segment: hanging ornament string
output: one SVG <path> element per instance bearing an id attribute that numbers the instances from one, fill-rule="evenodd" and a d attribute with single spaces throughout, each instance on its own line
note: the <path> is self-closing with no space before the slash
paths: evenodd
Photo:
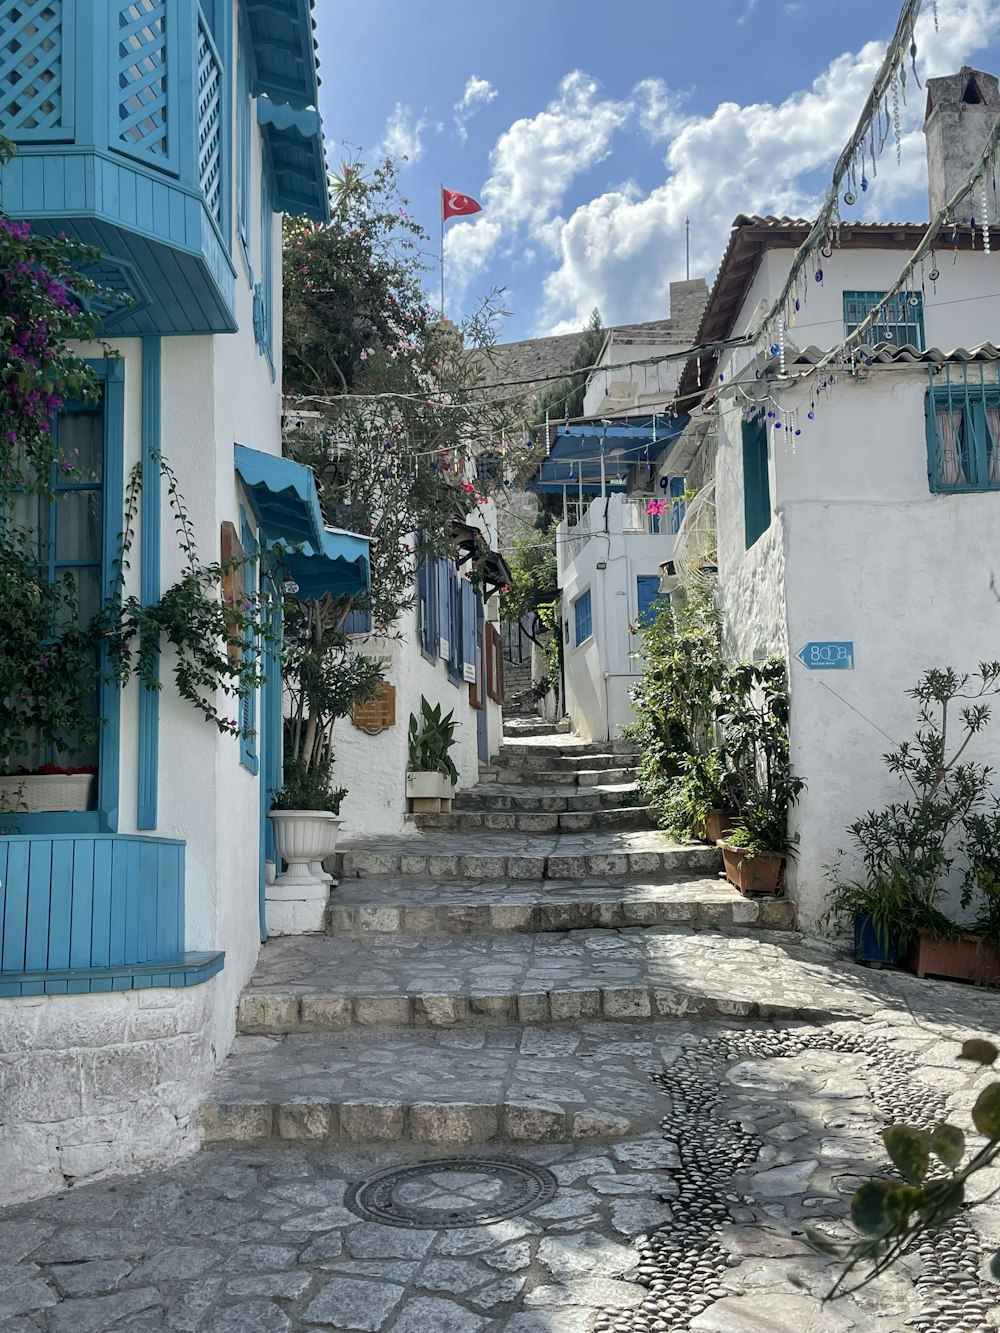
<path id="1" fill-rule="evenodd" d="M 897 297 L 913 271 L 926 255 L 930 254 L 933 266 L 928 276 L 934 284 L 940 276 L 933 253 L 934 242 L 941 230 L 949 221 L 958 205 L 981 183 L 981 197 L 985 203 L 985 187 L 986 173 L 994 170 L 997 151 L 1000 146 L 1000 116 L 996 117 L 982 154 L 966 179 L 935 215 L 897 279 L 857 326 L 840 344 L 825 355 L 808 373 L 812 373 L 844 355 L 847 350 L 860 342 L 878 320 L 888 303 Z M 984 233 L 984 251 L 989 247 L 987 212 L 984 206 L 982 222 Z M 953 223 L 952 239 L 956 257 L 959 232 Z"/>
<path id="2" fill-rule="evenodd" d="M 887 49 L 853 132 L 837 160 L 824 203 L 812 228 L 795 254 L 784 284 L 762 321 L 762 329 L 773 329 L 778 315 L 784 311 L 799 275 L 809 256 L 825 241 L 834 221 L 842 187 L 864 141 L 869 137 L 873 121 L 884 97 L 886 101 L 887 133 L 893 126 L 888 110 L 889 89 L 898 85 L 898 71 L 902 57 L 914 42 L 914 28 L 921 6 L 921 0 L 904 0 L 894 35 Z M 901 135 L 896 147 L 901 148 Z"/>

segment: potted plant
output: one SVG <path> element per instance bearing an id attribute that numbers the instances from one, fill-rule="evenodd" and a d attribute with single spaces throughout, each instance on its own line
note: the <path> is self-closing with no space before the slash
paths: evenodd
<path id="1" fill-rule="evenodd" d="M 411 813 L 441 813 L 450 810 L 454 786 L 458 780 L 458 772 L 449 752 L 455 742 L 456 723 L 453 710 L 443 717 L 440 703 L 432 707 L 422 695 L 420 716 L 410 713 L 408 736 L 408 770 L 406 774 L 406 795 L 410 803 Z"/>
<path id="2" fill-rule="evenodd" d="M 12 529 L 0 536 L 0 708 L 0 782 L 0 804 L 21 812 L 86 810 L 96 803 L 96 766 L 86 763 L 86 749 L 95 740 L 101 724 L 95 708 L 99 681 L 98 628 L 80 622 L 75 588 L 69 578 L 50 583 L 38 570 L 25 533 Z M 55 758 L 44 763 L 47 753 Z"/>
<path id="3" fill-rule="evenodd" d="M 919 723 L 914 736 L 884 755 L 884 762 L 906 787 L 905 799 L 893 801 L 856 821 L 849 829 L 866 871 L 866 880 L 853 885 L 834 883 L 829 912 L 844 921 L 852 920 L 864 961 L 881 961 L 878 945 L 895 943 L 896 951 L 917 973 L 970 979 L 986 965 L 969 963 L 981 954 L 982 929 L 974 939 L 940 909 L 954 864 L 968 861 L 962 902 L 966 907 L 991 882 L 992 840 L 1000 830 L 996 816 L 981 813 L 989 793 L 992 768 L 964 757 L 972 738 L 989 724 L 990 706 L 983 701 L 1000 690 L 1000 663 L 983 663 L 976 673 L 961 675 L 949 668 L 930 669 L 908 694 L 917 701 Z"/>
<path id="4" fill-rule="evenodd" d="M 805 782 L 790 772 L 787 675 L 784 662 L 776 658 L 758 664 L 741 664 L 727 670 L 721 684 L 718 718 L 723 731 L 725 757 L 739 811 L 734 827 L 719 841 L 727 877 L 742 893 L 776 894 L 785 858 L 792 852 L 794 841 L 788 833 L 788 811 L 801 792 Z"/>
<path id="5" fill-rule="evenodd" d="M 771 772 L 769 789 L 761 788 L 747 804 L 731 830 L 719 842 L 727 879 L 745 896 L 754 893 L 773 895 L 777 893 L 779 880 L 786 857 L 791 854 L 796 840 L 788 836 L 788 810 L 804 784 L 789 773 L 780 774 Z"/>

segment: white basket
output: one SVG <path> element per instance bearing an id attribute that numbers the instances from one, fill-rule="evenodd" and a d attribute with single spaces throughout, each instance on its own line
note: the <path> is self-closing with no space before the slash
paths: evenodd
<path id="1" fill-rule="evenodd" d="M 96 784 L 96 774 L 42 774 L 0 777 L 0 806 L 15 813 L 60 812 L 85 811 L 93 807 Z"/>

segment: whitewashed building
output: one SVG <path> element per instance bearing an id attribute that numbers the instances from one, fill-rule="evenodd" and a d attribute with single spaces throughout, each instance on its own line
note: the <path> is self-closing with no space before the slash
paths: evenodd
<path id="1" fill-rule="evenodd" d="M 135 464 L 144 463 L 141 507 L 126 589 L 153 603 L 174 583 L 184 562 L 156 455 L 167 460 L 184 495 L 199 555 L 206 564 L 282 537 L 301 546 L 297 568 L 320 589 L 367 586 L 367 542 L 324 530 L 311 472 L 281 457 L 281 212 L 327 218 L 327 187 L 310 0 L 97 0 L 76 4 L 27 2 L 5 8 L 5 44 L 22 58 L 0 66 L 3 129 L 19 149 L 0 177 L 4 212 L 46 232 L 66 231 L 103 251 L 96 275 L 107 287 L 131 293 L 132 304 L 108 310 L 104 329 L 119 358 L 95 363 L 104 389 L 99 404 L 64 412 L 56 426 L 69 451 L 87 446 L 90 522 L 74 526 L 61 496 L 52 507 L 58 558 L 90 571 L 79 585 L 94 603 L 113 586 L 125 487 Z M 232 1043 L 237 998 L 253 968 L 262 938 L 269 788 L 281 785 L 281 683 L 277 660 L 270 655 L 267 686 L 243 702 L 244 740 L 222 734 L 173 691 L 169 650 L 161 658 L 162 692 L 103 684 L 95 795 L 78 810 L 18 814 L 15 834 L 0 838 L 0 1202 L 43 1194 L 94 1175 L 168 1159 L 197 1145 L 194 1112 L 205 1083 Z M 281 588 L 272 580 L 259 589 L 276 615 Z"/>
<path id="2" fill-rule="evenodd" d="M 925 231 L 920 224 L 843 224 L 830 251 L 819 256 L 784 350 L 742 348 L 687 364 L 678 389 L 700 436 L 693 468 L 714 489 L 718 554 L 718 592 L 728 655 L 738 661 L 778 654 L 789 662 L 792 768 L 807 784 L 791 818 L 800 843 L 786 876 L 803 928 L 815 930 L 824 908 L 826 869 L 849 844 L 846 829 L 856 818 L 898 796 L 899 785 L 882 764 L 883 753 L 916 730 L 915 708 L 904 692 L 931 666 L 968 671 L 999 655 L 1000 617 L 995 561 L 1000 525 L 1000 275 L 1000 231 L 991 227 L 991 251 L 984 251 L 982 226 L 963 222 L 943 233 L 938 248 L 879 319 L 865 347 L 816 368 L 892 285 Z M 698 343 L 752 334 L 782 288 L 795 251 L 810 230 L 809 222 L 745 216 L 737 218 L 698 333 Z M 932 209 L 951 194 L 981 153 L 1000 104 L 996 78 L 967 68 L 953 78 L 929 80 L 927 132 Z M 968 753 L 988 760 L 989 736 Z"/>
<path id="3" fill-rule="evenodd" d="M 674 536 L 684 516 L 685 477 L 674 453 L 686 420 L 663 406 L 673 400 L 683 363 L 674 354 L 689 347 L 707 295 L 703 278 L 670 284 L 670 319 L 610 329 L 586 390 L 584 420 L 551 424 L 549 453 L 529 486 L 537 492 L 560 497 L 564 517 L 555 530 L 563 644 L 564 705 L 574 732 L 589 739 L 615 741 L 634 716 L 629 692 L 642 671 L 635 654 L 641 649 L 642 620 L 660 595 L 659 566 L 672 557 Z"/>

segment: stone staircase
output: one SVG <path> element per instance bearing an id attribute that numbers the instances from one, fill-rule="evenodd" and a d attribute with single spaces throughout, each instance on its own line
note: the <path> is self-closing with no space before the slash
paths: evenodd
<path id="1" fill-rule="evenodd" d="M 710 1017 L 823 1020 L 850 1011 L 840 988 L 809 978 L 797 954 L 793 904 L 780 899 L 743 899 L 721 878 L 717 849 L 674 842 L 652 827 L 634 782 L 634 756 L 624 744 L 589 744 L 529 717 L 509 721 L 504 745 L 475 788 L 457 795 L 451 815 L 414 817 L 412 834 L 373 842 L 347 841 L 338 856 L 339 885 L 331 895 L 325 934 L 269 940 L 238 1008 L 238 1038 L 202 1116 L 207 1144 L 420 1142 L 453 1145 L 611 1138 L 653 1128 L 662 1104 L 649 1075 L 669 1062 L 681 1035 Z"/>

